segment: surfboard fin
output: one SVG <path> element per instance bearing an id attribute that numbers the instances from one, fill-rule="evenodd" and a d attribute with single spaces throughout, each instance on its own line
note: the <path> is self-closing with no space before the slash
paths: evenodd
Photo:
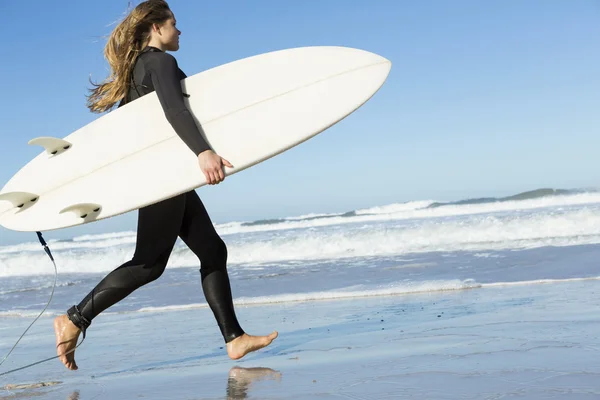
<path id="1" fill-rule="evenodd" d="M 96 218 L 100 212 L 102 208 L 100 205 L 92 203 L 79 203 L 81 204 L 76 204 L 65 208 L 58 213 L 62 214 L 65 213 L 70 212 L 78 217 L 88 221 L 92 220 Z"/>
<path id="2" fill-rule="evenodd" d="M 12 208 L 19 208 L 18 212 L 22 211 L 30 207 L 36 203 L 40 197 L 35 194 L 26 192 L 8 192 L 0 194 L 0 201 L 7 201 L 12 204 Z"/>
<path id="3" fill-rule="evenodd" d="M 39 145 L 43 147 L 50 156 L 55 156 L 62 153 L 66 151 L 72 147 L 71 143 L 62 139 L 51 137 L 39 137 L 33 139 L 28 142 L 29 145 Z"/>

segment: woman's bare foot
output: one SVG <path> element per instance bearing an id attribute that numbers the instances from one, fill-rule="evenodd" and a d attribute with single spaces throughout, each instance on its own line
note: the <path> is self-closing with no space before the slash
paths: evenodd
<path id="1" fill-rule="evenodd" d="M 258 350 L 267 346 L 279 335 L 275 330 L 274 332 L 267 336 L 253 336 L 245 334 L 236 338 L 227 344 L 227 351 L 230 358 L 234 360 L 240 359 L 250 352 Z"/>
<path id="2" fill-rule="evenodd" d="M 68 352 L 75 349 L 79 335 L 82 331 L 70 321 L 67 315 L 62 315 L 54 319 L 54 327 L 56 338 L 57 353 L 60 359 L 67 368 L 73 370 L 77 370 L 78 368 L 75 362 L 74 355 L 74 351 L 68 354 Z"/>

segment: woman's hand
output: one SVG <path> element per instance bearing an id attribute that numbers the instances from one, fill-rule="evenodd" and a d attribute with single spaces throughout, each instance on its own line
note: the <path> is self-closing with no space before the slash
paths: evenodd
<path id="1" fill-rule="evenodd" d="M 223 169 L 223 165 L 232 168 L 233 168 L 230 162 L 223 158 L 218 155 L 211 150 L 206 150 L 198 155 L 198 160 L 200 168 L 204 174 L 206 178 L 208 184 L 213 185 L 218 184 L 223 181 L 225 177 Z"/>

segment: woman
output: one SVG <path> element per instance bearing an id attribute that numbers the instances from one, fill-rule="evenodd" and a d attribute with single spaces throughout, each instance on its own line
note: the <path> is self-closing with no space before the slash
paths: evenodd
<path id="1" fill-rule="evenodd" d="M 277 336 L 276 331 L 267 336 L 249 336 L 239 326 L 234 310 L 229 280 L 226 268 L 227 248 L 217 233 L 200 199 L 194 190 L 152 205 L 139 209 L 136 248 L 132 259 L 110 273 L 78 304 L 70 308 L 67 313 L 56 318 L 54 324 L 57 342 L 57 352 L 66 367 L 73 370 L 77 369 L 73 352 L 80 334 L 89 327 L 93 318 L 140 287 L 158 278 L 163 272 L 178 235 L 200 260 L 202 288 L 220 329 L 230 358 L 239 359 L 248 353 L 269 345 Z M 155 91 L 167 118 L 178 135 L 197 156 L 199 165 L 209 184 L 217 184 L 224 180 L 223 165 L 233 167 L 230 163 L 212 151 L 199 130 L 184 103 L 180 80 L 186 77 L 178 67 L 175 58 L 165 51 L 178 51 L 180 31 L 176 27 L 176 20 L 167 3 L 161 0 L 148 0 L 138 5 L 112 32 L 105 49 L 105 55 L 111 67 L 111 75 L 106 82 L 95 87 L 88 99 L 88 107 L 94 112 L 103 112 Z"/>

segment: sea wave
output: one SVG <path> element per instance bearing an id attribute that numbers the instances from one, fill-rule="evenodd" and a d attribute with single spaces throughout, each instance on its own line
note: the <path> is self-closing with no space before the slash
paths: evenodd
<path id="1" fill-rule="evenodd" d="M 305 232 L 283 232 L 266 238 L 260 235 L 250 236 L 226 241 L 228 248 L 228 262 L 231 268 L 244 268 L 267 263 L 287 262 L 330 261 L 361 257 L 380 257 L 431 252 L 469 251 L 482 252 L 491 250 L 526 249 L 547 246 L 567 246 L 600 243 L 600 208 L 581 208 L 574 210 L 553 210 L 542 213 L 496 215 L 471 215 L 460 218 L 438 219 L 406 223 L 361 225 L 348 229 L 327 229 Z M 129 260 L 134 250 L 133 242 L 116 246 L 82 249 L 52 249 L 61 272 L 106 272 Z M 43 251 L 12 254 L 0 254 L 0 276 L 53 274 L 53 269 Z M 169 267 L 183 267 L 198 266 L 199 260 L 185 245 L 177 245 L 169 260 Z"/>
<path id="2" fill-rule="evenodd" d="M 382 287 L 370 288 L 351 287 L 326 291 L 297 293 L 287 293 L 278 295 L 236 298 L 233 303 L 237 306 L 253 306 L 270 305 L 286 303 L 343 300 L 390 296 L 396 296 L 469 290 L 507 287 L 558 284 L 600 280 L 600 276 L 594 277 L 569 278 L 561 279 L 543 279 L 523 281 L 507 282 L 479 283 L 472 279 L 460 280 L 434 280 L 418 282 L 396 282 Z M 156 313 L 191 310 L 209 307 L 207 303 L 191 303 L 165 306 L 147 307 L 124 311 L 105 311 L 104 315 L 130 313 Z M 29 318 L 39 315 L 39 311 L 15 309 L 16 310 L 0 311 L 0 318 L 17 318 L 24 317 Z M 64 313 L 64 310 L 48 310 L 42 315 L 46 318 L 53 317 Z"/>

